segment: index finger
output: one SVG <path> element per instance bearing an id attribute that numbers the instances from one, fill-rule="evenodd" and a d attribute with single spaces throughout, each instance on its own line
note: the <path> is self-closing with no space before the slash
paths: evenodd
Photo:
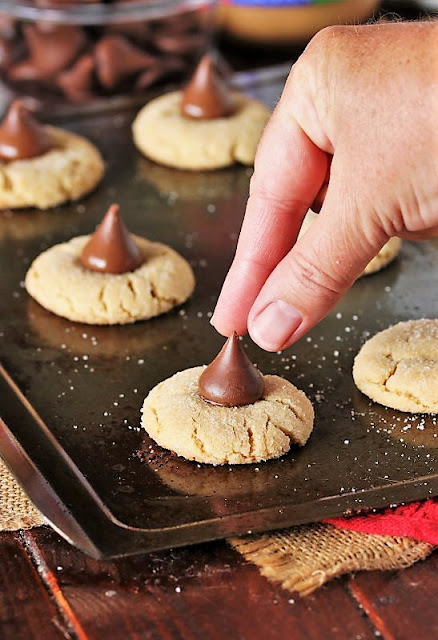
<path id="1" fill-rule="evenodd" d="M 211 322 L 220 333 L 229 335 L 234 331 L 241 335 L 247 331 L 247 319 L 250 308 L 270 273 L 291 249 L 295 242 L 304 216 L 317 194 L 325 178 L 328 165 L 328 156 L 312 142 L 285 106 L 283 98 L 273 113 L 260 142 L 256 157 L 254 173 L 251 182 L 250 194 L 234 260 L 226 278 Z"/>

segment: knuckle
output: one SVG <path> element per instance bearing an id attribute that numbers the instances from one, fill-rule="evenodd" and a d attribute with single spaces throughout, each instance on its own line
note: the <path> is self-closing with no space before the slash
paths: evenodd
<path id="1" fill-rule="evenodd" d="M 343 277 L 341 270 L 335 274 L 329 271 L 316 256 L 304 254 L 297 246 L 294 251 L 293 260 L 290 264 L 290 273 L 288 274 L 290 281 L 295 281 L 313 297 L 317 296 L 321 301 L 326 300 L 331 300 L 340 296 L 348 287 L 351 284 L 350 277 Z"/>
<path id="2" fill-rule="evenodd" d="M 344 49 L 348 48 L 346 35 L 348 27 L 336 26 L 329 26 L 318 32 L 311 40 L 293 68 L 288 81 L 288 92 L 292 99 L 293 104 L 298 103 L 298 107 L 294 107 L 300 121 L 307 121 L 309 103 L 315 107 L 319 122 L 331 122 L 339 96 L 335 90 L 338 85 L 344 82 L 341 70 L 347 65 Z"/>
<path id="3" fill-rule="evenodd" d="M 317 55 L 318 59 L 320 55 L 333 47 L 337 42 L 345 37 L 349 30 L 349 27 L 338 25 L 332 25 L 323 28 L 315 34 L 308 44 L 302 56 L 304 60 L 308 57 Z"/>
<path id="4" fill-rule="evenodd" d="M 268 186 L 263 186 L 255 185 L 251 187 L 248 203 L 249 204 L 257 201 L 257 207 L 268 214 L 274 211 L 276 216 L 283 214 L 284 215 L 293 215 L 293 211 L 301 211 L 307 207 L 306 203 L 292 194 L 284 195 L 279 196 L 275 189 L 275 184 L 272 189 Z"/>
<path id="5" fill-rule="evenodd" d="M 323 28 L 312 38 L 311 43 L 314 41 L 319 44 L 324 44 L 324 47 L 327 43 L 331 43 L 335 40 L 342 39 L 349 36 L 355 28 L 351 26 L 345 25 L 330 25 Z"/>
<path id="6" fill-rule="evenodd" d="M 261 253 L 257 252 L 258 253 L 246 254 L 240 258 L 241 270 L 247 272 L 245 273 L 250 273 L 254 271 L 254 269 L 258 270 L 258 271 L 267 269 L 268 264 L 268 260 Z"/>

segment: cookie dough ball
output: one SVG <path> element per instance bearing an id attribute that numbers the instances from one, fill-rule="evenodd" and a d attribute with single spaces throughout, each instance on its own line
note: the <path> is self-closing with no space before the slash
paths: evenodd
<path id="1" fill-rule="evenodd" d="M 353 377 L 357 388 L 373 400 L 385 406 L 407 412 L 438 413 L 438 320 L 420 319 L 397 324 L 375 335 L 364 344 L 354 360 Z"/>
<path id="2" fill-rule="evenodd" d="M 264 376 L 265 388 L 263 398 L 252 404 L 235 407 L 227 407 L 206 403 L 198 393 L 198 380 L 205 367 L 201 366 L 182 371 L 157 385 L 145 399 L 142 409 L 142 426 L 159 445 L 170 450 L 187 459 L 216 465 L 253 463 L 281 456 L 295 444 L 302 446 L 306 443 L 313 428 L 314 412 L 311 404 L 305 394 L 283 378 L 271 375 Z"/>
<path id="3" fill-rule="evenodd" d="M 125 324 L 150 318 L 166 312 L 187 299 L 193 291 L 195 281 L 191 267 L 183 257 L 166 245 L 153 242 L 141 237 L 133 236 L 145 259 L 144 263 L 133 271 L 119 274 L 91 271 L 83 266 L 80 259 L 82 251 L 91 236 L 82 236 L 52 247 L 38 256 L 30 267 L 25 280 L 26 289 L 33 298 L 49 311 L 73 321 L 99 325 Z"/>
<path id="4" fill-rule="evenodd" d="M 374 273 L 382 269 L 394 260 L 400 251 L 402 243 L 401 239 L 397 237 L 393 237 L 382 247 L 378 253 L 368 264 L 365 268 L 360 277 Z M 308 211 L 302 225 L 300 232 L 300 237 L 307 230 L 319 215 L 311 211 Z"/>
<path id="5" fill-rule="evenodd" d="M 228 116 L 205 120 L 191 119 L 182 115 L 180 107 L 183 92 L 175 91 L 164 95 L 146 104 L 139 113 L 133 123 L 133 135 L 136 146 L 144 155 L 158 163 L 175 168 L 194 170 L 209 170 L 227 167 L 238 162 L 252 166 L 259 140 L 270 115 L 268 108 L 258 101 L 237 93 L 233 94 L 237 105 L 236 112 Z"/>
<path id="6" fill-rule="evenodd" d="M 85 138 L 59 128 L 47 126 L 45 128 L 54 146 L 42 155 L 27 159 L 15 160 L 8 162 L 0 161 L 0 208 L 16 208 L 35 207 L 41 209 L 46 209 L 71 200 L 77 200 L 95 188 L 104 174 L 104 164 L 99 151 L 94 145 Z"/>

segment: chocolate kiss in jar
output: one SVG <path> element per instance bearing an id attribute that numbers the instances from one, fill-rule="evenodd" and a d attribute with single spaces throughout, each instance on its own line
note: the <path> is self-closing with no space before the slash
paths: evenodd
<path id="1" fill-rule="evenodd" d="M 113 2 L 94 0 L 28 0 L 5 2 L 0 0 L 0 79 L 3 86 L 0 109 L 8 104 L 13 96 L 30 97 L 38 107 L 44 108 L 103 101 L 102 106 L 108 103 L 107 98 L 118 97 L 120 102 L 151 89 L 170 83 L 186 82 L 199 59 L 208 47 L 211 34 L 213 0 L 120 0 Z"/>

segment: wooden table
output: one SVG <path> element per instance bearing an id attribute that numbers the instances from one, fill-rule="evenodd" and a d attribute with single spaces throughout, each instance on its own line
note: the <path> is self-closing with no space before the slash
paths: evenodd
<path id="1" fill-rule="evenodd" d="M 256 567 L 246 562 L 223 541 L 112 561 L 95 561 L 66 543 L 51 529 L 43 527 L 31 531 L 0 534 L 0 639 L 5 640 L 51 640 L 67 638 L 81 640 L 129 640 L 134 639 L 209 640 L 306 639 L 367 640 L 380 636 L 387 640 L 430 640 L 438 637 L 438 555 L 434 554 L 411 568 L 395 572 L 365 572 L 333 581 L 305 599 L 299 599 L 263 578 Z"/>

